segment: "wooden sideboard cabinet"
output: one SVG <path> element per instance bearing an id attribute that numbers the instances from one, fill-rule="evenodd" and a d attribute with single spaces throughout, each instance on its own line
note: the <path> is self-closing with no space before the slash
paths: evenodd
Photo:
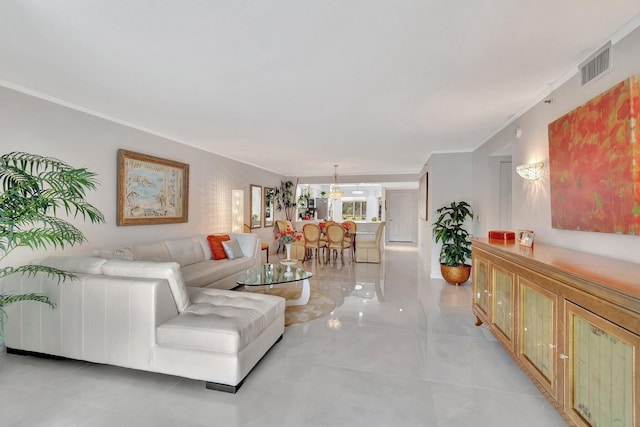
<path id="1" fill-rule="evenodd" d="M 639 406 L 638 399 L 640 388 L 637 378 L 640 367 L 638 352 L 640 348 L 640 265 L 563 248 L 536 243 L 533 248 L 522 247 L 517 244 L 473 238 L 473 311 L 477 318 L 476 326 L 485 324 L 505 349 L 569 424 L 573 426 L 640 426 L 637 420 Z"/>

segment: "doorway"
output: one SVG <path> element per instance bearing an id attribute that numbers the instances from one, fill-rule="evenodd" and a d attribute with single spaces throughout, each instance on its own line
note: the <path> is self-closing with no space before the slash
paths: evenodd
<path id="1" fill-rule="evenodd" d="M 500 195 L 499 206 L 499 222 L 501 230 L 511 230 L 512 204 L 512 161 L 500 161 L 500 182 L 499 191 Z"/>
<path id="2" fill-rule="evenodd" d="M 387 217 L 388 242 L 416 242 L 417 214 L 417 205 L 418 193 L 414 190 L 396 190 L 394 191 L 387 191 L 386 195 L 387 207 Z"/>

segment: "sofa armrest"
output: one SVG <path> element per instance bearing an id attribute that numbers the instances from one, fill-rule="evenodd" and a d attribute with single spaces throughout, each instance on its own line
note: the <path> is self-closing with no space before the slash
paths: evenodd
<path id="1" fill-rule="evenodd" d="M 57 280 L 41 274 L 32 277 L 17 274 L 6 277 L 0 282 L 1 292 L 23 293 L 36 292 L 46 294 L 56 305 L 55 309 L 37 302 L 23 302 L 10 305 L 6 309 L 8 320 L 5 326 L 5 340 L 7 347 L 17 349 L 100 363 L 105 363 L 134 368 L 148 369 L 155 345 L 157 326 L 179 314 L 166 279 L 139 279 L 86 274 L 77 274 L 77 280 L 68 280 L 58 284 Z"/>
<path id="2" fill-rule="evenodd" d="M 255 263 L 256 268 L 262 264 L 262 255 L 261 250 L 262 252 L 261 245 L 261 239 L 259 238 L 258 237 L 254 253 Z"/>

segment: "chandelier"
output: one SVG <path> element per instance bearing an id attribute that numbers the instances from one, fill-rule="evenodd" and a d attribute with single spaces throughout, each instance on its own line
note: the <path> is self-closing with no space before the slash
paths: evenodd
<path id="1" fill-rule="evenodd" d="M 333 185 L 330 186 L 330 190 L 328 194 L 330 198 L 334 200 L 338 200 L 342 198 L 344 195 L 344 193 L 340 188 L 337 181 L 337 169 L 338 165 L 334 165 L 334 181 Z"/>

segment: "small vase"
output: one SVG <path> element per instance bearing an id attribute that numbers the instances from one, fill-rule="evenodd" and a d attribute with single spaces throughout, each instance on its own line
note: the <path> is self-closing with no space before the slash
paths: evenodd
<path id="1" fill-rule="evenodd" d="M 285 245 L 287 257 L 286 259 L 289 260 L 291 259 L 291 251 L 292 243 L 286 243 Z"/>

